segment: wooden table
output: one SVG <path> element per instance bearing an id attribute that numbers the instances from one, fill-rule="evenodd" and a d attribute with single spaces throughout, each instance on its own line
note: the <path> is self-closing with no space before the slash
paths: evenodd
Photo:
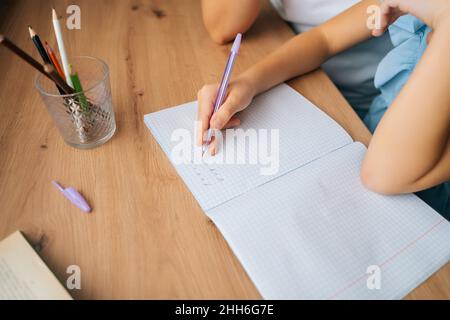
<path id="1" fill-rule="evenodd" d="M 204 214 L 143 123 L 144 114 L 196 99 L 196 93 L 203 84 L 218 81 L 229 52 L 229 46 L 218 46 L 211 42 L 202 24 L 199 0 L 170 0 L 154 2 L 134 0 L 88 1 L 3 0 L 0 5 L 0 30 L 37 58 L 37 54 L 28 36 L 27 25 L 32 25 L 42 38 L 55 45 L 50 16 L 52 4 L 61 15 L 69 4 L 76 3 L 81 7 L 82 30 L 65 31 L 67 47 L 71 55 L 91 55 L 103 58 L 111 69 L 111 80 L 118 130 L 112 141 L 97 149 L 84 151 L 65 146 L 33 85 L 34 70 L 0 47 L 0 179 L 0 239 L 20 228 L 40 251 L 40 255 L 63 283 L 67 280 L 66 268 L 70 265 L 79 265 L 82 273 L 82 290 L 70 292 L 77 299 L 157 298 L 218 299 L 259 299 L 259 294 L 217 229 Z M 335 119 L 357 140 L 368 144 L 370 134 L 324 73 L 318 71 L 289 83 Z M 292 32 L 267 4 L 254 27 L 246 36 L 235 72 L 240 73 L 293 36 Z M 411 294 L 408 298 L 450 298 L 450 265 L 448 265 Z M 58 193 L 50 183 L 51 179 L 76 187 L 84 193 L 95 209 L 92 215 L 83 214 Z"/>

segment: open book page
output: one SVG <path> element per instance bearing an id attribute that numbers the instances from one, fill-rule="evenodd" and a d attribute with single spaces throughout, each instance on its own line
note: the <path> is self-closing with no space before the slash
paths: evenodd
<path id="1" fill-rule="evenodd" d="M 28 243 L 20 232 L 17 232 L 0 242 L 0 300 L 71 300 L 71 297 Z"/>
<path id="2" fill-rule="evenodd" d="M 216 224 L 264 298 L 273 299 L 398 299 L 403 297 L 447 262 L 450 257 L 450 224 L 443 218 L 414 195 L 388 197 L 369 192 L 362 186 L 359 176 L 361 163 L 366 150 L 362 144 L 354 143 L 338 150 L 322 158 L 238 197 L 210 211 L 209 215 Z"/>
<path id="3" fill-rule="evenodd" d="M 219 154 L 214 157 L 206 156 L 202 159 L 200 150 L 195 147 L 195 123 L 197 115 L 197 103 L 193 102 L 173 108 L 167 109 L 145 116 L 145 122 L 160 145 L 201 206 L 206 211 L 292 170 L 304 165 L 352 142 L 351 137 L 333 120 L 290 87 L 283 84 L 255 98 L 251 106 L 239 115 L 243 123 L 238 130 L 225 133 Z M 190 138 L 190 143 L 185 142 Z M 189 158 L 184 156 L 190 154 Z"/>

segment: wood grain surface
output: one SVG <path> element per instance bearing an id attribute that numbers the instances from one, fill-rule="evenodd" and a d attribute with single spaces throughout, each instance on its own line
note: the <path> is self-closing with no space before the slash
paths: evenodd
<path id="1" fill-rule="evenodd" d="M 82 288 L 70 292 L 77 299 L 260 299 L 259 294 L 218 230 L 204 214 L 144 125 L 143 116 L 148 113 L 196 99 L 197 92 L 204 83 L 218 82 L 231 46 L 217 46 L 208 37 L 201 20 L 199 0 L 140 1 L 136 0 L 86 0 L 82 1 L 2 0 L 0 4 L 0 31 L 38 59 L 38 55 L 29 38 L 27 26 L 31 26 L 55 48 L 55 40 L 51 20 L 52 5 L 64 17 L 67 5 L 75 3 L 81 7 L 81 30 L 65 31 L 66 46 L 71 56 L 88 55 L 99 57 L 109 65 L 118 131 L 111 141 L 97 149 L 85 151 L 74 149 L 64 144 L 33 84 L 35 71 L 4 48 L 0 49 L 0 240 L 17 229 L 21 229 L 62 283 L 67 280 L 66 267 L 77 264 L 81 268 Z M 357 140 L 367 144 L 370 139 L 370 134 L 322 70 L 288 82 L 337 121 Z M 234 74 L 240 73 L 293 36 L 292 32 L 266 2 L 255 26 L 245 37 Z M 448 265 L 407 297 L 412 299 L 433 298 L 450 299 L 450 266 Z M 58 193 L 51 183 L 52 179 L 77 188 L 85 195 L 94 208 L 93 215 L 83 214 Z"/>

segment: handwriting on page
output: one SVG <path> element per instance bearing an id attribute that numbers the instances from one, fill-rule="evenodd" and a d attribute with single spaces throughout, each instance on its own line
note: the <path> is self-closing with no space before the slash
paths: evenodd
<path id="1" fill-rule="evenodd" d="M 193 165 L 192 167 L 196 175 L 200 180 L 203 186 L 210 186 L 224 181 L 225 180 L 221 173 L 216 169 L 205 165 Z"/>

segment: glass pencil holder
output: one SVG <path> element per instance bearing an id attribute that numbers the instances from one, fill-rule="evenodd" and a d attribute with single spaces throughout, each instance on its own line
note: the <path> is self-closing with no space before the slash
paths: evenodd
<path id="1" fill-rule="evenodd" d="M 74 71 L 78 78 L 82 88 L 79 92 L 72 94 L 61 94 L 54 82 L 49 79 L 42 74 L 38 74 L 35 79 L 35 85 L 40 94 L 62 137 L 67 144 L 73 147 L 81 149 L 89 149 L 94 148 L 103 144 L 110 140 L 114 134 L 116 129 L 116 125 L 112 102 L 109 74 L 109 69 L 106 63 L 96 58 L 85 56 L 80 56 L 75 58 L 71 61 Z"/>

